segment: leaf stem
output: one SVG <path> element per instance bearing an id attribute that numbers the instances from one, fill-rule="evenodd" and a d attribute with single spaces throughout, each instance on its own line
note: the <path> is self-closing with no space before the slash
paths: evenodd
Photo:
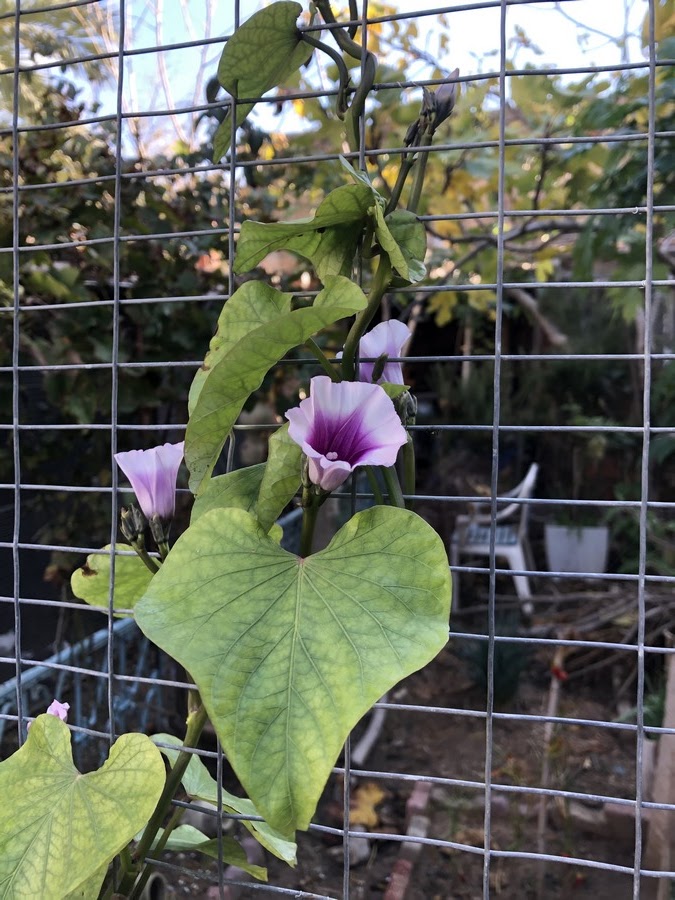
<path id="1" fill-rule="evenodd" d="M 331 32 L 336 42 L 341 49 L 353 58 L 359 60 L 362 58 L 362 47 L 357 43 L 345 32 L 344 28 L 334 28 Z M 315 4 L 327 24 L 337 25 L 338 23 L 332 10 L 330 0 L 316 0 Z M 350 7 L 350 16 L 353 11 L 353 7 Z"/>
<path id="2" fill-rule="evenodd" d="M 416 476 L 415 453 L 412 435 L 409 433 L 405 444 L 402 449 L 403 467 L 403 475 L 404 491 L 406 495 L 411 495 L 415 494 Z M 411 511 L 414 507 L 414 502 L 410 497 L 405 500 L 405 507 Z"/>
<path id="3" fill-rule="evenodd" d="M 372 466 L 366 466 L 365 469 L 369 484 L 374 497 L 375 503 L 378 505 L 384 505 L 384 498 L 378 482 L 374 467 Z"/>
<path id="4" fill-rule="evenodd" d="M 381 258 L 373 280 L 366 308 L 357 315 L 347 337 L 344 347 L 342 361 L 342 372 L 344 380 L 355 380 L 355 359 L 359 342 L 380 305 L 381 300 L 391 281 L 391 264 L 387 255 L 383 254 Z"/>
<path id="5" fill-rule="evenodd" d="M 311 338 L 304 343 L 307 348 L 316 358 L 323 369 L 333 382 L 338 382 L 342 380 L 339 369 L 335 367 L 325 355 L 314 339 Z"/>
<path id="6" fill-rule="evenodd" d="M 325 53 L 330 57 L 337 66 L 340 83 L 337 96 L 336 107 L 336 112 L 339 118 L 343 119 L 348 107 L 347 95 L 350 79 L 349 72 L 341 55 L 334 49 L 330 46 L 315 38 L 310 33 L 302 32 L 302 40 L 311 46 Z"/>
<path id="7" fill-rule="evenodd" d="M 300 543 L 300 557 L 303 559 L 311 555 L 314 533 L 319 506 L 317 497 L 313 492 L 310 496 L 310 502 L 303 509 L 303 515 L 301 536 Z"/>
<path id="8" fill-rule="evenodd" d="M 153 813 L 134 852 L 134 857 L 142 864 L 152 845 L 163 820 L 179 787 L 192 755 L 188 750 L 182 750 L 167 777 L 164 788 Z M 183 743 L 185 748 L 196 748 L 208 715 L 202 704 L 196 709 L 188 714 L 186 733 Z M 124 875 L 116 892 L 128 896 L 130 891 L 134 886 L 138 872 L 131 872 Z M 143 878 L 146 870 L 151 867 L 145 863 L 141 877 Z"/>
<path id="9" fill-rule="evenodd" d="M 145 548 L 139 544 L 134 544 L 131 545 L 139 557 L 150 571 L 154 574 L 160 569 L 160 565 L 150 556 Z"/>
<path id="10" fill-rule="evenodd" d="M 401 508 L 405 508 L 405 503 L 395 466 L 389 467 L 382 466 L 381 468 L 389 495 L 391 505 Z"/>

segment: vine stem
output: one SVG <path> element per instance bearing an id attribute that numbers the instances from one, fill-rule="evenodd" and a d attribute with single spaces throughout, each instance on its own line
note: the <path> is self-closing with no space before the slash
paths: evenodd
<path id="1" fill-rule="evenodd" d="M 330 360 L 325 355 L 314 339 L 312 337 L 304 344 L 316 358 L 327 375 L 335 382 L 339 382 L 342 380 L 339 370 L 336 366 L 332 365 Z"/>
<path id="2" fill-rule="evenodd" d="M 401 508 L 406 506 L 396 470 L 394 466 L 390 467 L 381 467 L 388 492 L 391 505 Z"/>
<path id="3" fill-rule="evenodd" d="M 192 757 L 188 750 L 184 749 L 179 754 L 175 764 L 169 773 L 156 807 L 146 827 L 134 853 L 135 857 L 142 862 L 150 850 L 163 820 L 180 785 L 184 774 Z M 197 709 L 190 712 L 187 718 L 187 725 L 185 738 L 183 744 L 184 748 L 196 748 L 207 718 L 207 713 L 201 702 Z M 136 881 L 138 872 L 132 872 L 124 875 L 116 893 L 128 896 Z M 148 876 L 151 866 L 146 864 L 141 875 L 147 882 L 146 871 Z M 166 834 L 167 840 L 170 831 Z"/>
<path id="4" fill-rule="evenodd" d="M 408 433 L 406 444 L 402 447 L 403 469 L 403 475 L 404 491 L 406 495 L 411 495 L 415 494 L 416 474 L 415 453 L 412 435 Z M 405 507 L 411 511 L 414 507 L 414 501 L 410 498 L 405 500 Z"/>
<path id="5" fill-rule="evenodd" d="M 300 557 L 303 559 L 311 555 L 315 525 L 319 508 L 316 495 L 311 495 L 311 499 L 308 505 L 304 506 L 303 513 L 302 527 L 300 545 Z"/>
<path id="6" fill-rule="evenodd" d="M 342 361 L 342 369 L 343 379 L 351 381 L 355 379 L 355 359 L 359 342 L 380 305 L 381 300 L 391 281 L 392 273 L 390 260 L 387 255 L 382 255 L 373 280 L 367 305 L 356 317 L 347 337 L 344 347 Z"/>
<path id="7" fill-rule="evenodd" d="M 150 556 L 145 548 L 139 545 L 131 544 L 132 547 L 138 556 L 149 570 L 154 574 L 159 571 L 160 565 Z"/>

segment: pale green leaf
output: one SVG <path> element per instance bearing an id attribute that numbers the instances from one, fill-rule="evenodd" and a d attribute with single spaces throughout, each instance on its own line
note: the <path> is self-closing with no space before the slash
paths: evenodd
<path id="1" fill-rule="evenodd" d="M 71 577 L 71 587 L 75 596 L 94 606 L 108 608 L 110 584 L 110 545 L 106 545 L 100 552 L 89 555 L 84 566 L 74 572 Z M 153 576 L 151 572 L 137 555 L 120 555 L 116 552 L 113 604 L 115 609 L 132 609 L 137 601 L 143 594 Z M 114 548 L 118 551 L 130 551 L 131 547 L 126 544 L 119 544 Z"/>
<path id="2" fill-rule="evenodd" d="M 238 288 L 224 304 L 219 317 L 215 334 L 211 340 L 204 362 L 195 375 L 189 392 L 188 411 L 191 416 L 204 383 L 215 365 L 247 334 L 265 324 L 277 319 L 280 314 L 291 311 L 292 294 L 282 293 L 263 282 L 250 280 Z"/>
<path id="3" fill-rule="evenodd" d="M 219 853 L 219 843 L 217 839 L 210 839 L 196 828 L 187 824 L 182 824 L 173 829 L 164 847 L 164 851 L 185 852 L 200 852 L 210 857 L 218 859 Z M 225 835 L 221 837 L 222 845 L 222 858 L 225 863 L 236 866 L 261 881 L 267 881 L 267 870 L 263 867 L 249 863 L 246 853 L 240 844 L 234 839 Z M 154 850 L 161 837 L 161 830 L 153 842 L 151 850 Z"/>
<path id="4" fill-rule="evenodd" d="M 280 0 L 257 12 L 237 29 L 227 42 L 220 59 L 218 70 L 218 81 L 233 97 L 246 100 L 258 98 L 282 82 L 309 60 L 313 50 L 302 38 L 296 22 L 303 10 L 299 3 Z M 231 134 L 231 123 L 228 116 L 220 125 L 214 140 L 214 161 L 218 161 L 228 150 Z M 237 127 L 242 124 L 255 103 L 237 104 Z"/>
<path id="5" fill-rule="evenodd" d="M 264 530 L 268 531 L 285 507 L 295 495 L 300 487 L 302 458 L 302 451 L 300 446 L 288 436 L 288 422 L 270 436 L 269 441 L 268 459 L 260 487 L 256 513 L 258 519 Z"/>
<path id="6" fill-rule="evenodd" d="M 32 723 L 26 743 L 15 753 L 0 764 L 0 796 L 4 805 L 0 823 L 0 897 L 4 900 L 61 900 L 68 895 L 87 898 L 102 870 L 146 824 L 156 805 L 165 782 L 165 767 L 158 750 L 144 734 L 125 734 L 116 741 L 105 764 L 98 771 L 82 775 L 73 764 L 69 728 L 58 717 L 43 714 Z"/>
<path id="7" fill-rule="evenodd" d="M 266 469 L 266 463 L 256 465 L 233 471 L 210 479 L 203 493 L 196 499 L 192 510 L 191 521 L 193 523 L 206 512 L 212 509 L 232 507 L 243 509 L 255 515 L 257 501 L 260 488 Z"/>
<path id="8" fill-rule="evenodd" d="M 62 900 L 98 900 L 100 894 L 100 890 L 109 867 L 109 863 L 106 862 L 84 882 L 79 885 L 75 890 L 68 893 Z"/>
<path id="9" fill-rule="evenodd" d="M 415 284 L 425 278 L 426 272 L 424 261 L 426 253 L 426 230 L 415 214 L 407 210 L 400 209 L 392 212 L 385 219 L 389 232 L 399 248 L 408 268 L 407 280 Z"/>
<path id="10" fill-rule="evenodd" d="M 237 249 L 234 271 L 238 274 L 245 273 L 254 267 L 273 251 L 283 249 L 295 252 L 311 261 L 322 281 L 331 276 L 350 274 L 354 255 L 360 234 L 361 226 L 374 202 L 372 190 L 362 183 L 351 185 L 344 185 L 330 192 L 319 205 L 315 217 L 288 222 L 266 223 L 247 221 L 242 224 Z"/>
<path id="11" fill-rule="evenodd" d="M 138 624 L 149 638 L 185 666 L 196 683 L 229 760 L 243 786 L 264 818 L 285 836 L 308 827 L 322 791 L 349 731 L 379 697 L 403 678 L 433 659 L 447 641 L 450 598 L 449 570 L 442 540 L 421 518 L 406 510 L 379 506 L 357 514 L 337 533 L 326 549 L 302 560 L 274 544 L 251 515 L 236 509 L 210 511 L 184 533 L 135 610 Z"/>
<path id="12" fill-rule="evenodd" d="M 186 792 L 192 799 L 200 800 L 218 806 L 218 786 L 199 756 L 193 754 L 181 782 Z M 290 841 L 265 822 L 243 819 L 242 823 L 260 843 L 274 855 L 292 866 L 296 864 L 297 846 L 294 841 Z M 224 811 L 256 818 L 260 815 L 250 799 L 237 797 L 223 788 L 221 792 L 221 801 Z M 166 756 L 173 768 L 175 764 L 182 744 L 180 739 L 168 734 L 156 734 L 151 739 L 157 744 L 169 744 L 179 749 L 174 750 L 166 747 L 160 747 L 161 752 Z"/>
<path id="13" fill-rule="evenodd" d="M 268 370 L 293 348 L 303 343 L 316 332 L 340 319 L 353 315 L 366 306 L 366 298 L 359 287 L 346 278 L 338 277 L 330 280 L 316 298 L 313 306 L 278 314 L 272 319 L 244 334 L 210 369 L 200 391 L 187 428 L 185 442 L 185 458 L 190 474 L 190 487 L 194 494 L 201 493 L 234 423 L 251 393 L 259 388 Z M 248 302 L 256 306 L 266 303 L 267 299 L 255 293 Z M 235 300 L 235 294 L 227 303 Z"/>

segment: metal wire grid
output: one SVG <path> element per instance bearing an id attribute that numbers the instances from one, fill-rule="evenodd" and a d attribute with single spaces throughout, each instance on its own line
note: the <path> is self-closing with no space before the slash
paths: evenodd
<path id="1" fill-rule="evenodd" d="M 420 217 L 425 221 L 468 218 L 492 220 L 496 226 L 497 279 L 479 288 L 493 288 L 496 296 L 495 355 L 411 357 L 409 361 L 449 363 L 467 359 L 494 363 L 493 424 L 481 426 L 456 423 L 432 426 L 435 431 L 481 431 L 491 435 L 491 510 L 496 514 L 499 441 L 503 433 L 550 431 L 552 426 L 515 426 L 501 423 L 501 368 L 504 361 L 640 359 L 644 367 L 643 418 L 642 427 L 555 426 L 560 432 L 633 433 L 642 435 L 641 493 L 639 501 L 585 501 L 590 507 L 635 508 L 639 513 L 639 564 L 637 574 L 589 574 L 589 579 L 633 582 L 637 589 L 638 628 L 634 643 L 500 635 L 496 633 L 497 576 L 510 573 L 494 563 L 495 534 L 492 528 L 490 565 L 457 567 L 463 573 L 488 573 L 489 583 L 487 704 L 485 710 L 384 702 L 375 705 L 413 724 L 418 715 L 470 717 L 486 722 L 484 779 L 480 781 L 443 777 L 429 773 L 398 773 L 350 768 L 348 749 L 344 765 L 334 770 L 345 779 L 345 811 L 342 829 L 312 824 L 311 831 L 341 837 L 344 844 L 343 898 L 350 897 L 349 838 L 364 837 L 450 849 L 483 857 L 483 896 L 490 896 L 491 863 L 496 859 L 539 860 L 633 876 L 633 896 L 639 898 L 641 879 L 658 876 L 675 879 L 675 872 L 659 872 L 643 868 L 642 809 L 675 810 L 671 804 L 644 800 L 642 756 L 646 735 L 675 734 L 675 729 L 650 727 L 644 724 L 645 653 L 668 654 L 670 649 L 645 645 L 645 588 L 648 583 L 672 584 L 675 578 L 646 574 L 647 512 L 651 508 L 668 509 L 675 504 L 649 501 L 648 468 L 650 438 L 675 429 L 650 427 L 651 361 L 675 359 L 673 353 L 652 353 L 651 312 L 653 287 L 671 285 L 673 280 L 653 280 L 653 215 L 675 211 L 675 206 L 654 203 L 654 153 L 656 140 L 672 140 L 675 133 L 655 131 L 655 79 L 657 66 L 672 65 L 673 61 L 655 59 L 655 0 L 650 0 L 648 63 L 535 70 L 535 74 L 552 73 L 580 74 L 646 68 L 649 74 L 648 125 L 645 135 L 611 135 L 522 140 L 507 140 L 505 117 L 508 77 L 532 70 L 506 70 L 506 10 L 537 0 L 488 0 L 369 18 L 365 0 L 360 21 L 364 42 L 369 27 L 377 23 L 490 8 L 500 17 L 499 69 L 488 74 L 461 77 L 460 82 L 498 77 L 500 102 L 498 141 L 437 144 L 431 150 L 499 148 L 498 209 L 484 213 Z M 13 205 L 13 246 L 0 248 L 0 253 L 12 253 L 14 301 L 11 311 L 13 346 L 11 364 L 0 366 L 0 374 L 13 376 L 12 424 L 0 424 L 12 437 L 15 481 L 0 488 L 14 492 L 13 540 L 0 542 L 0 547 L 11 550 L 13 565 L 13 596 L 0 596 L 0 602 L 14 606 L 15 657 L 0 657 L 0 661 L 15 663 L 17 716 L 3 715 L 4 721 L 16 723 L 19 741 L 23 740 L 26 715 L 21 677 L 26 668 L 46 662 L 22 657 L 22 621 L 40 607 L 76 608 L 98 616 L 101 612 L 72 603 L 22 596 L 20 556 L 38 549 L 83 554 L 98 548 L 21 541 L 21 495 L 33 491 L 94 492 L 111 496 L 111 544 L 116 540 L 119 486 L 114 461 L 118 434 L 126 430 L 167 432 L 167 425 L 124 425 L 118 415 L 118 385 L 121 368 L 149 368 L 168 364 L 119 361 L 120 310 L 124 305 L 166 303 L 167 297 L 121 297 L 120 247 L 125 241 L 161 241 L 182 237 L 227 235 L 231 259 L 238 228 L 235 203 L 230 202 L 228 223 L 222 228 L 143 235 L 124 233 L 121 194 L 123 181 L 218 171 L 229 181 L 231 199 L 236 194 L 236 172 L 247 166 L 284 165 L 284 160 L 239 161 L 234 152 L 230 164 L 189 166 L 136 173 L 122 173 L 122 137 L 125 118 L 201 112 L 219 104 L 205 104 L 168 110 L 123 110 L 125 62 L 131 56 L 194 46 L 194 41 L 136 49 L 125 49 L 125 0 L 119 0 L 120 28 L 117 53 L 118 78 L 115 114 L 44 126 L 26 126 L 18 120 L 19 81 L 26 72 L 51 69 L 63 62 L 26 65 L 20 59 L 20 24 L 23 16 L 83 6 L 98 0 L 82 0 L 25 10 L 17 0 L 15 15 L 14 67 L 0 73 L 13 75 L 14 105 L 10 134 L 15 148 L 11 189 Z M 529 283 L 529 288 L 643 287 L 646 329 L 644 354 L 547 354 L 539 356 L 501 353 L 504 291 L 514 286 L 503 278 L 505 231 L 505 149 L 509 146 L 626 141 L 646 141 L 648 156 L 647 204 L 643 207 L 576 210 L 553 209 L 510 211 L 508 216 L 546 217 L 614 215 L 627 211 L 645 215 L 645 280 Z M 61 182 L 58 187 L 110 182 L 114 187 L 114 213 L 109 237 L 53 244 L 21 244 L 19 229 L 23 191 L 50 191 L 56 184 L 21 184 L 21 135 L 28 132 L 107 122 L 115 123 L 115 175 Z M 637 656 L 637 723 L 495 711 L 494 703 L 494 649 L 502 643 L 538 647 L 593 647 Z M 636 794 L 634 799 L 567 790 L 498 783 L 493 776 L 494 727 L 501 720 L 533 725 L 548 723 L 629 732 L 636 737 Z M 497 793 L 613 803 L 635 809 L 635 844 L 632 865 L 618 865 L 597 860 L 492 847 L 491 797 Z M 361 831 L 349 825 L 348 785 L 352 776 L 409 783 L 424 780 L 440 786 L 473 790 L 485 797 L 484 847 L 437 838 Z M 56 303 L 38 307 L 20 304 L 20 254 L 94 245 L 112 244 L 114 273 L 112 298 L 93 302 Z M 19 364 L 20 315 L 42 315 L 51 311 L 106 305 L 111 307 L 112 362 L 35 367 Z M 37 371 L 106 370 L 111 372 L 111 423 L 70 424 L 21 422 L 18 390 L 24 373 Z M 110 431 L 111 487 L 104 488 L 85 485 L 35 483 L 22 480 L 22 440 L 36 430 L 75 431 L 86 429 Z M 127 683 L 189 690 L 189 685 L 180 681 L 126 675 L 115 671 L 112 596 L 108 611 L 107 672 L 52 661 L 53 671 L 78 673 L 107 684 L 109 729 L 104 732 L 72 725 L 73 732 L 111 742 L 116 738 L 114 691 Z M 247 885 L 249 891 L 325 899 L 326 895 L 269 885 Z M 351 155 L 361 166 L 368 156 L 403 153 L 403 147 L 366 150 L 362 126 L 359 152 Z M 448 506 L 477 498 L 418 494 L 418 500 L 432 500 Z M 224 761 L 220 746 L 216 752 L 193 751 L 215 762 L 220 780 Z M 294 160 L 308 165 L 337 158 L 337 154 L 316 154 Z M 533 499 L 532 505 L 581 505 L 579 501 Z M 290 93 L 290 100 L 326 95 L 326 91 Z M 178 296 L 169 301 L 206 302 L 211 296 Z M 526 575 L 567 578 L 578 576 L 529 570 Z M 220 857 L 216 882 L 224 896 L 223 861 Z M 187 871 L 159 859 L 156 866 L 169 872 Z M 172 366 L 193 367 L 201 360 L 171 361 Z M 234 26 L 240 22 L 239 0 L 234 0 Z M 477 286 L 451 284 L 447 289 L 476 290 Z M 478 639 L 474 634 L 453 632 L 455 638 Z M 10 309 L 0 308 L 1 320 L 6 322 Z M 185 424 L 175 424 L 171 429 L 180 432 Z M 230 271 L 229 292 L 235 289 Z"/>

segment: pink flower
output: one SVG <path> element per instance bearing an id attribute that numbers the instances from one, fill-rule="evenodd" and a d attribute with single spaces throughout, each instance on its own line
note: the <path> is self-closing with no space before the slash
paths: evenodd
<path id="1" fill-rule="evenodd" d="M 55 699 L 51 703 L 46 712 L 51 715 L 58 717 L 65 722 L 67 721 L 68 713 L 70 706 L 68 703 L 61 703 Z"/>
<path id="2" fill-rule="evenodd" d="M 46 711 L 47 714 L 60 718 L 62 721 L 67 722 L 67 718 L 70 707 L 69 703 L 61 703 L 55 699 L 51 703 Z M 29 722 L 27 726 L 27 730 L 30 730 L 32 722 Z"/>
<path id="3" fill-rule="evenodd" d="M 310 397 L 302 401 L 298 407 L 287 412 L 290 437 L 299 444 L 307 457 L 310 481 L 329 493 L 343 483 L 358 465 L 394 465 L 400 447 L 406 442 L 407 436 L 391 400 L 378 385 L 361 382 L 334 382 L 326 376 L 316 376 L 310 381 Z"/>
<path id="4" fill-rule="evenodd" d="M 184 441 L 176 444 L 166 444 L 147 450 L 134 450 L 115 454 L 115 460 L 129 480 L 142 510 L 149 521 L 154 515 L 165 521 L 170 521 L 173 517 L 175 509 L 176 477 L 184 454 Z"/>
<path id="5" fill-rule="evenodd" d="M 364 359 L 376 359 L 385 354 L 389 357 L 397 358 L 401 356 L 404 347 L 410 337 L 410 331 L 405 324 L 397 320 L 390 320 L 381 323 L 363 336 L 359 343 L 359 358 Z M 387 362 L 378 383 L 388 382 L 398 384 L 404 384 L 401 362 Z M 374 362 L 359 362 L 359 380 L 371 383 L 372 379 Z"/>

